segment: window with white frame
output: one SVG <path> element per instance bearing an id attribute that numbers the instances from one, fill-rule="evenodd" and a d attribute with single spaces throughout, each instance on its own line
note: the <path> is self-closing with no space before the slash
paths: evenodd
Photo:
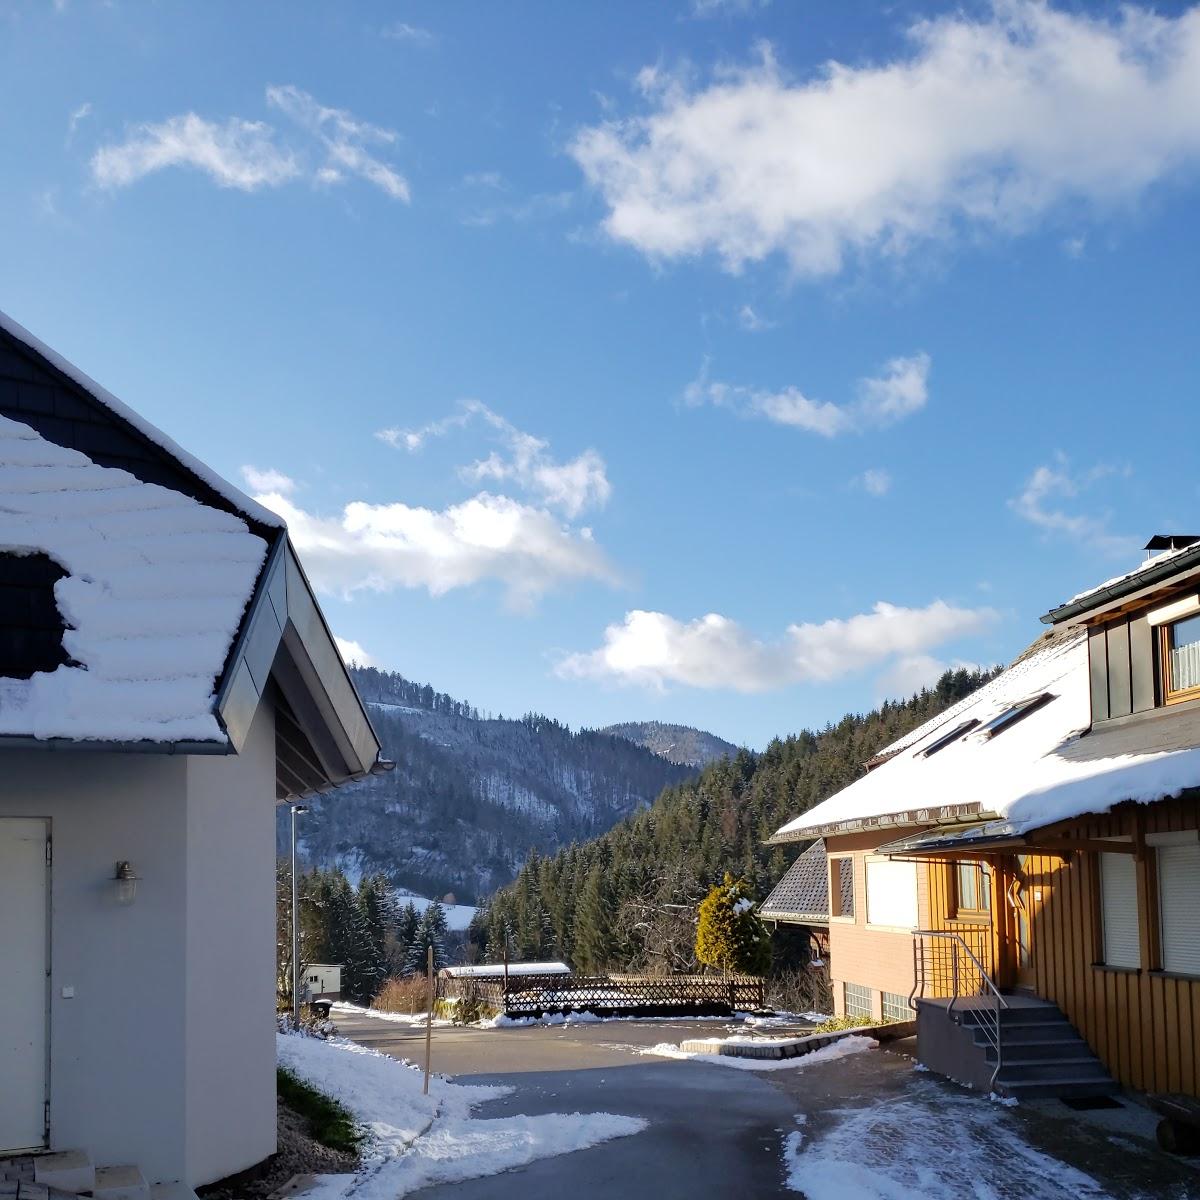
<path id="1" fill-rule="evenodd" d="M 1135 859 L 1131 853 L 1106 853 L 1100 853 L 1100 897 L 1104 963 L 1109 966 L 1125 968 L 1139 968 L 1141 963 Z"/>
<path id="2" fill-rule="evenodd" d="M 843 983 L 844 1015 L 850 1018 L 873 1018 L 872 990 L 867 987 L 850 983 Z"/>
<path id="3" fill-rule="evenodd" d="M 911 1020 L 914 1015 L 908 996 L 884 991 L 881 995 L 883 1019 L 891 1021 L 902 1021 Z"/>
<path id="4" fill-rule="evenodd" d="M 895 927 L 911 930 L 918 925 L 917 876 L 915 863 L 871 858 L 866 862 L 867 924 Z"/>
<path id="5" fill-rule="evenodd" d="M 1150 835 L 1149 842 L 1156 843 L 1162 966 L 1165 971 L 1185 975 L 1200 975 L 1200 842 L 1195 831 L 1184 834 Z"/>

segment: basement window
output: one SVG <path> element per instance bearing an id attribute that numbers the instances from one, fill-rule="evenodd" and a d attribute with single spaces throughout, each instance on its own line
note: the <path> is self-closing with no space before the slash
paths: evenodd
<path id="1" fill-rule="evenodd" d="M 843 999 L 844 1015 L 849 1018 L 873 1018 L 873 997 L 872 990 L 868 987 L 847 982 L 843 986 Z"/>
<path id="2" fill-rule="evenodd" d="M 979 725 L 979 720 L 973 718 L 961 723 L 949 732 L 940 737 L 920 753 L 925 758 L 930 757 L 954 742 Z"/>
<path id="3" fill-rule="evenodd" d="M 1055 696 L 1049 693 L 1043 693 L 1024 700 L 1005 710 L 984 724 L 981 731 L 986 739 L 994 738 L 1053 700 Z"/>
<path id="4" fill-rule="evenodd" d="M 0 555 L 0 677 L 12 679 L 29 679 L 37 672 L 52 672 L 60 665 L 74 665 L 62 644 L 66 624 L 58 608 L 54 590 L 55 584 L 68 573 L 45 553 L 22 554 L 3 551 Z"/>

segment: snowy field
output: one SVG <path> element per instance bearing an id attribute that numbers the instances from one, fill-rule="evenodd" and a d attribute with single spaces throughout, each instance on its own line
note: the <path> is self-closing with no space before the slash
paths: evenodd
<path id="1" fill-rule="evenodd" d="M 277 1036 L 278 1062 L 309 1084 L 344 1105 L 369 1134 L 358 1174 L 321 1176 L 317 1187 L 305 1194 L 311 1200 L 336 1200 L 353 1195 L 358 1200 L 394 1200 L 431 1184 L 458 1182 L 507 1170 L 640 1132 L 648 1123 L 639 1118 L 603 1113 L 570 1113 L 483 1119 L 471 1115 L 475 1105 L 510 1094 L 506 1087 L 456 1085 L 436 1076 L 431 1079 L 429 1096 L 422 1095 L 422 1074 L 417 1068 L 340 1038 L 327 1041 L 293 1035 Z"/>

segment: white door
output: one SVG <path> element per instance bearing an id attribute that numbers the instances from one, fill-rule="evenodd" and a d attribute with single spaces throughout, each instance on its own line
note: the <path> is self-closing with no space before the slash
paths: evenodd
<path id="1" fill-rule="evenodd" d="M 48 912 L 47 821 L 39 819 L 0 818 L 0 963 L 5 964 L 5 983 L 0 992 L 0 1061 L 3 1065 L 3 1084 L 0 1088 L 0 1152 L 44 1146 L 48 1055 Z"/>

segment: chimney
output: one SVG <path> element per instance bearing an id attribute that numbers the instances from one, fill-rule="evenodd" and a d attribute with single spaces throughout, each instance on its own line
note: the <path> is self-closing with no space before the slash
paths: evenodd
<path id="1" fill-rule="evenodd" d="M 1155 534 L 1144 547 L 1147 553 L 1147 561 L 1164 554 L 1184 549 L 1200 542 L 1200 535 L 1164 534 Z"/>

